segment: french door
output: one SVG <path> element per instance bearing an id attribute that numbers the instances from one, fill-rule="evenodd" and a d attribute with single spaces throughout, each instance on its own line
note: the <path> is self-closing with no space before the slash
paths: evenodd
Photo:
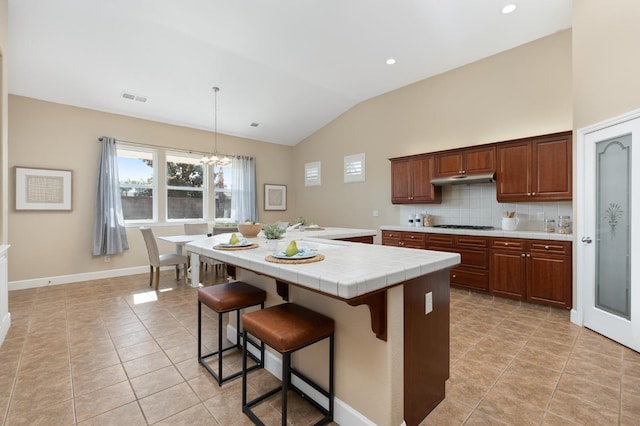
<path id="1" fill-rule="evenodd" d="M 637 351 L 640 351 L 640 110 L 578 132 L 578 231 L 576 235 L 578 240 L 578 307 L 582 312 L 583 325 Z"/>

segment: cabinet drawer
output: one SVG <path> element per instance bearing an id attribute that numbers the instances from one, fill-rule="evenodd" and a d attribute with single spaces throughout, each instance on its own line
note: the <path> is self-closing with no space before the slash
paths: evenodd
<path id="1" fill-rule="evenodd" d="M 450 271 L 450 284 L 452 285 L 484 291 L 488 291 L 488 272 L 484 271 L 471 271 L 463 269 L 455 268 Z"/>
<path id="2" fill-rule="evenodd" d="M 489 270 L 488 269 L 489 264 L 488 259 L 488 255 L 487 251 L 458 249 L 456 251 L 460 254 L 461 258 L 460 266 Z"/>
<path id="3" fill-rule="evenodd" d="M 454 236 L 450 234 L 429 234 L 429 248 L 438 246 L 451 247 L 454 245 Z"/>
<path id="4" fill-rule="evenodd" d="M 401 245 L 400 244 L 401 238 L 399 232 L 395 232 L 383 231 L 382 234 L 382 245 L 397 246 Z"/>
<path id="5" fill-rule="evenodd" d="M 415 232 L 404 232 L 403 235 L 403 241 L 408 242 L 414 241 L 424 243 L 426 240 L 426 235 L 425 233 Z"/>
<path id="6" fill-rule="evenodd" d="M 538 253 L 549 253 L 567 255 L 571 253 L 571 243 L 567 242 L 547 241 L 539 241 L 535 240 L 530 242 L 530 251 Z"/>
<path id="7" fill-rule="evenodd" d="M 488 247 L 488 239 L 489 238 L 485 237 L 484 237 L 459 235 L 455 237 L 455 242 L 456 246 L 460 247 L 479 248 L 483 248 L 483 249 Z"/>
<path id="8" fill-rule="evenodd" d="M 524 251 L 524 244 L 525 244 L 524 240 L 519 239 L 499 238 L 491 238 L 490 249 L 510 250 L 519 251 Z"/>

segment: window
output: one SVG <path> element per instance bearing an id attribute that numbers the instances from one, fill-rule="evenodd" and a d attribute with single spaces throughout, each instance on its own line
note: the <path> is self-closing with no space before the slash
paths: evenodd
<path id="1" fill-rule="evenodd" d="M 213 191 L 215 203 L 214 202 L 215 208 L 214 215 L 216 219 L 229 219 L 231 216 L 231 184 L 233 176 L 233 171 L 232 167 L 216 167 L 212 167 L 213 177 L 213 183 L 214 191 Z"/>
<path id="2" fill-rule="evenodd" d="M 344 183 L 357 182 L 365 182 L 365 154 L 361 153 L 344 157 Z"/>
<path id="3" fill-rule="evenodd" d="M 206 217 L 205 178 L 200 158 L 186 153 L 166 152 L 166 159 L 167 215 L 167 220 L 202 219 Z"/>
<path id="4" fill-rule="evenodd" d="M 305 163 L 305 186 L 317 186 L 321 185 L 321 165 L 320 161 L 315 162 Z"/>
<path id="5" fill-rule="evenodd" d="M 126 221 L 156 221 L 157 201 L 153 194 L 157 194 L 155 167 L 157 154 L 155 150 L 126 146 L 119 147 L 117 148 L 118 162 L 118 168 L 123 214 Z"/>

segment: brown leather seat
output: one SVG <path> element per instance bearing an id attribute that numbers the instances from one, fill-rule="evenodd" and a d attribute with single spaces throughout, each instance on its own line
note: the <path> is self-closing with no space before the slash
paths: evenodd
<path id="1" fill-rule="evenodd" d="M 327 423 L 333 420 L 334 404 L 334 320 L 314 311 L 292 303 L 285 303 L 257 311 L 242 314 L 243 326 L 243 335 L 247 340 L 250 334 L 282 354 L 282 381 L 281 385 L 247 402 L 247 349 L 243 347 L 242 411 L 256 424 L 264 424 L 256 415 L 251 408 L 275 394 L 281 392 L 281 405 L 282 425 L 287 425 L 287 408 L 288 390 L 293 389 L 325 415 L 314 424 L 318 425 Z M 292 366 L 292 353 L 326 338 L 329 338 L 329 384 L 328 389 L 324 389 L 305 375 Z M 322 404 L 316 401 L 303 391 L 290 380 L 292 375 L 311 387 L 327 400 L 328 409 Z"/>
<path id="2" fill-rule="evenodd" d="M 295 351 L 330 336 L 334 331 L 334 320 L 316 312 L 292 303 L 285 303 L 255 312 L 243 314 L 243 325 L 245 330 L 280 353 L 291 352 Z"/>
<path id="3" fill-rule="evenodd" d="M 260 358 L 250 354 L 255 363 L 249 370 L 260 368 L 264 365 L 264 343 L 259 344 L 250 338 L 246 338 L 243 343 L 241 339 L 241 330 L 240 311 L 246 308 L 259 305 L 262 309 L 267 296 L 265 291 L 243 282 L 237 281 L 200 288 L 198 292 L 198 361 L 214 378 L 220 386 L 225 382 L 241 375 L 244 371 L 240 370 L 223 378 L 222 371 L 223 352 L 234 349 L 240 349 L 247 344 L 250 344 L 260 351 Z M 218 350 L 202 355 L 202 303 L 217 313 L 218 321 L 218 334 L 217 338 Z M 236 311 L 236 341 L 234 345 L 223 348 L 222 336 L 223 332 L 222 327 L 223 323 L 222 318 L 223 313 Z M 217 372 L 204 360 L 217 355 Z"/>
<path id="4" fill-rule="evenodd" d="M 263 303 L 266 299 L 266 292 L 246 283 L 240 281 L 232 282 L 203 287 L 198 290 L 198 300 L 206 305 L 210 308 L 219 313 L 224 313 L 229 311 L 241 309 Z"/>

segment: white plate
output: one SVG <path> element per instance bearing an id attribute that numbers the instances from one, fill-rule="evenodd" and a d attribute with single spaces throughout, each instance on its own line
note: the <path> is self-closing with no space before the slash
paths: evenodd
<path id="1" fill-rule="evenodd" d="M 224 247 L 245 247 L 250 245 L 253 243 L 250 241 L 245 239 L 241 239 L 238 243 L 233 244 L 229 243 L 220 243 L 217 245 Z"/>
<path id="2" fill-rule="evenodd" d="M 283 251 L 278 252 L 273 254 L 272 256 L 276 258 L 283 259 L 304 259 L 311 258 L 317 255 L 317 252 L 314 250 L 300 250 L 298 253 L 292 256 L 287 256 L 285 252 Z"/>

